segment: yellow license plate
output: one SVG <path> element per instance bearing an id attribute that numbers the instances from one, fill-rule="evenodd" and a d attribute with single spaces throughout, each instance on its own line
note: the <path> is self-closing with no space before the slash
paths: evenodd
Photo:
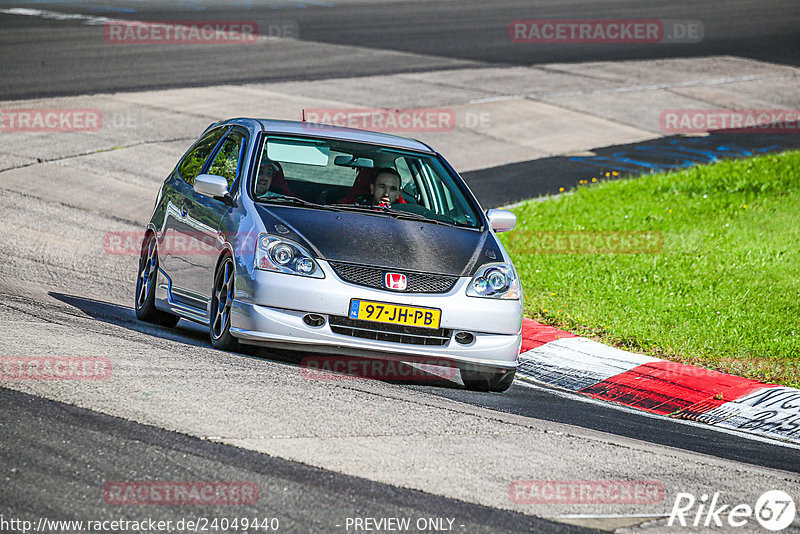
<path id="1" fill-rule="evenodd" d="M 428 328 L 437 329 L 440 323 L 441 313 L 439 309 L 405 306 L 379 302 L 352 299 L 350 303 L 349 318 L 370 321 Z"/>

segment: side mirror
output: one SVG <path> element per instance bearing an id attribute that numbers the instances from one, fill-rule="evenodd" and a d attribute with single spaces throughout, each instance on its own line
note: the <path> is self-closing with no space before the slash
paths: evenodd
<path id="1" fill-rule="evenodd" d="M 229 194 L 227 180 L 221 176 L 209 174 L 201 174 L 194 179 L 194 191 L 202 195 L 214 198 L 225 198 Z"/>
<path id="2" fill-rule="evenodd" d="M 513 230 L 516 225 L 516 215 L 512 212 L 500 209 L 491 209 L 486 212 L 491 228 L 496 232 L 505 232 Z"/>

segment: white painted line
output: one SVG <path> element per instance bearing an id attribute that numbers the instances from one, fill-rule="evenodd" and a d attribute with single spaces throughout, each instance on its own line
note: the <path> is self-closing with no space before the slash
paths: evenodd
<path id="1" fill-rule="evenodd" d="M 150 24 L 162 22 L 167 23 L 171 21 L 147 21 L 108 17 L 80 14 L 65 13 L 53 11 L 27 8 L 0 8 L 0 13 L 12 15 L 37 17 L 49 20 L 66 21 L 82 21 L 84 25 L 93 26 L 99 26 L 104 25 L 109 22 L 124 22 L 128 24 Z M 272 41 L 284 39 L 295 39 L 295 37 L 283 37 L 263 34 L 259 33 L 256 40 L 258 42 Z M 280 20 L 276 22 L 291 22 L 287 20 Z M 269 22 L 265 25 L 268 26 Z M 160 44 L 156 42 L 154 44 Z"/>
<path id="2" fill-rule="evenodd" d="M 52 20 L 64 21 L 77 20 L 82 21 L 87 25 L 102 25 L 110 21 L 120 19 L 114 19 L 90 15 L 64 13 L 46 10 L 23 8 L 8 8 L 4 9 L 0 8 L 0 13 L 23 16 L 32 16 Z"/>
<path id="3" fill-rule="evenodd" d="M 666 513 L 659 513 L 657 514 L 572 514 L 555 516 L 556 518 L 567 519 L 603 519 L 626 518 L 655 518 L 668 517 L 672 514 Z"/>
<path id="4" fill-rule="evenodd" d="M 540 382 L 554 385 L 572 391 L 576 391 L 628 371 L 637 366 L 664 360 L 628 352 L 582 337 L 573 337 L 556 340 L 530 350 L 520 355 L 518 373 Z"/>

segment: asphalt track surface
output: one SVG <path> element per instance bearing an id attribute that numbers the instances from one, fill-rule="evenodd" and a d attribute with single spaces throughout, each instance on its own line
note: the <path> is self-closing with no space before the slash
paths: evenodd
<path id="1" fill-rule="evenodd" d="M 517 382 L 503 395 L 479 393 L 464 390 L 460 383 L 445 380 L 432 385 L 399 385 L 464 403 L 532 418 L 568 424 L 669 447 L 673 447 L 760 466 L 800 473 L 800 448 L 782 446 L 768 440 L 753 439 L 742 434 L 720 432 L 707 426 L 645 414 L 634 410 L 623 411 L 606 403 L 593 403 L 581 398 L 571 398 L 556 394 L 550 389 L 542 387 L 530 387 Z M 137 320 L 132 309 L 101 301 L 51 291 L 50 296 L 99 321 L 159 337 L 174 338 L 187 344 L 209 346 L 207 329 L 184 320 L 174 329 L 152 327 Z M 243 348 L 244 353 L 260 357 L 264 357 L 299 367 L 304 357 L 314 355 L 309 353 L 285 351 L 266 353 L 257 349 Z"/>
<path id="2" fill-rule="evenodd" d="M 468 503 L 346 475 L 149 426 L 0 387 L 0 430 L 2 437 L 0 464 L 4 466 L 5 480 L 0 489 L 0 513 L 8 517 L 42 517 L 61 520 L 80 519 L 174 520 L 195 517 L 277 517 L 283 532 L 321 532 L 344 531 L 338 527 L 349 517 L 453 517 L 462 532 L 582 532 L 587 530 L 531 516 Z M 555 394 L 550 390 L 516 383 L 503 395 L 468 392 L 456 383 L 443 381 L 434 385 L 396 385 L 469 405 L 544 421 L 552 421 L 663 446 L 665 452 L 675 448 L 788 472 L 799 472 L 798 449 L 693 425 Z M 215 480 L 255 482 L 259 489 L 259 505 L 235 507 L 115 506 L 103 501 L 103 484 L 117 480 Z M 98 332 L 119 326 L 151 340 L 155 348 L 163 339 L 197 348 L 210 347 L 205 329 L 183 320 L 175 329 L 156 327 L 139 322 L 130 308 L 76 295 L 53 292 L 49 296 L 74 309 Z M 276 363 L 299 367 L 303 354 L 288 352 L 267 353 L 245 348 L 243 357 L 231 354 L 227 358 L 258 357 L 267 367 Z M 20 295 L 6 304 L 21 311 L 20 301 L 29 300 L 31 312 L 41 320 L 58 320 L 46 305 Z M 175 354 L 176 363 L 180 364 L 184 356 Z"/>
<path id="3" fill-rule="evenodd" d="M 81 20 L 51 20 L 34 16 L 0 15 L 0 98 L 5 99 L 115 91 L 269 81 L 326 79 L 449 68 L 522 65 L 544 63 L 704 56 L 726 54 L 792 65 L 800 63 L 800 13 L 794 0 L 708 2 L 641 0 L 579 0 L 567 3 L 555 0 L 537 2 L 501 0 L 496 2 L 436 0 L 406 2 L 240 1 L 220 3 L 206 2 L 32 1 L 3 2 L 3 9 L 18 7 L 120 19 L 154 21 L 187 20 L 255 20 L 261 29 L 282 21 L 296 22 L 301 40 L 268 40 L 246 45 L 192 46 L 145 45 L 125 46 L 108 44 L 103 38 L 103 25 L 87 25 Z M 626 19 L 701 20 L 705 29 L 702 43 L 646 44 L 594 44 L 536 45 L 512 43 L 508 33 L 509 23 L 516 19 Z M 374 54 L 353 51 L 353 46 L 373 50 Z"/>
<path id="4" fill-rule="evenodd" d="M 508 511 L 495 509 L 348 476 L 147 426 L 10 390 L 0 388 L 0 426 L 3 442 L 0 458 L 3 466 L 13 466 L 4 480 L 0 494 L 2 509 L 15 511 L 16 516 L 69 520 L 141 519 L 147 516 L 157 521 L 178 521 L 183 518 L 210 517 L 278 519 L 281 532 L 306 532 L 345 531 L 346 517 L 454 518 L 455 531 L 480 533 L 501 532 L 545 532 L 576 533 L 590 530 Z M 205 506 L 200 510 L 192 506 L 120 507 L 107 503 L 103 495 L 104 482 L 111 480 L 123 480 L 135 471 L 138 480 L 221 480 L 254 482 L 258 487 L 257 505 L 227 506 Z M 60 443 L 55 454 L 53 442 L 56 437 Z"/>
<path id="5" fill-rule="evenodd" d="M 800 64 L 800 14 L 795 1 L 761 3 L 748 0 L 719 3 L 622 1 L 601 3 L 586 0 L 570 3 L 543 1 L 532 8 L 530 2 L 339 2 L 335 4 L 280 2 L 265 7 L 250 2 L 228 3 L 223 11 L 204 2 L 104 2 L 6 2 L 2 8 L 15 6 L 140 20 L 251 19 L 265 25 L 277 19 L 298 21 L 301 41 L 271 41 L 234 49 L 215 47 L 114 47 L 102 41 L 102 28 L 77 22 L 0 14 L 0 99 L 11 99 L 99 92 L 281 80 L 308 80 L 470 66 L 534 64 L 538 63 L 729 54 L 794 65 Z M 450 516 L 458 518 L 473 532 L 576 531 L 580 529 L 527 516 L 399 488 L 201 440 L 0 388 L 1 461 L 6 472 L 0 495 L 4 507 L 38 516 L 99 518 L 112 513 L 96 490 L 105 481 L 140 473 L 142 479 L 220 479 L 220 472 L 259 482 L 261 493 L 258 515 L 270 513 L 298 532 L 330 530 L 333 516 Z M 467 392 L 455 383 L 436 386 L 402 386 L 491 410 L 562 423 L 763 467 L 799 472 L 798 449 L 574 399 L 516 383 L 504 396 Z M 643 18 L 703 20 L 706 37 L 702 45 L 616 46 L 568 46 L 544 49 L 509 43 L 508 22 L 516 18 Z M 131 309 L 71 294 L 51 294 L 99 323 L 106 323 L 192 345 L 208 346 L 207 336 L 199 327 L 182 322 L 176 330 L 154 328 L 137 323 Z M 149 516 L 185 516 L 185 511 L 160 508 L 148 510 Z M 375 54 L 352 59 L 350 45 L 373 49 Z M 278 354 L 265 356 L 285 363 L 293 358 Z M 550 180 L 541 185 L 544 193 L 559 185 Z M 546 161 L 537 164 L 559 167 L 560 161 Z M 89 496 L 73 501 L 66 494 Z"/>

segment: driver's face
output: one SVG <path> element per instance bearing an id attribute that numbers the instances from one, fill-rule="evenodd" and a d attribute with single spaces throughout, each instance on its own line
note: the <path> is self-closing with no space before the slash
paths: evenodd
<path id="1" fill-rule="evenodd" d="M 269 190 L 273 177 L 276 172 L 274 165 L 269 164 L 261 167 L 256 184 L 256 196 L 264 196 Z"/>
<path id="2" fill-rule="evenodd" d="M 385 203 L 394 204 L 398 199 L 400 188 L 400 181 L 395 175 L 387 173 L 380 173 L 373 184 L 371 184 L 371 193 L 376 204 Z"/>

